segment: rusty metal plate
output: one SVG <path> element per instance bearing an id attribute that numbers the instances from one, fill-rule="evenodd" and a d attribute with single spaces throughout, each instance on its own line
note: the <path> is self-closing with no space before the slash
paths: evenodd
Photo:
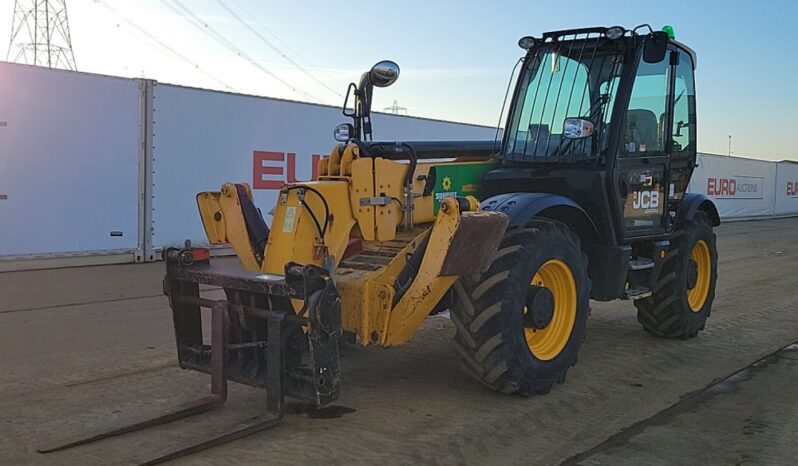
<path id="1" fill-rule="evenodd" d="M 175 267 L 168 269 L 168 279 L 211 285 L 257 293 L 298 298 L 305 298 L 302 294 L 288 286 L 283 276 L 249 271 L 239 268 L 197 263 L 189 266 Z"/>
<path id="2" fill-rule="evenodd" d="M 499 245 L 507 227 L 509 218 L 504 214 L 499 212 L 479 211 L 477 212 L 464 212 L 460 220 L 460 224 L 453 238 L 442 267 L 440 276 L 458 276 L 475 273 L 482 273 L 489 267 L 491 260 Z"/>

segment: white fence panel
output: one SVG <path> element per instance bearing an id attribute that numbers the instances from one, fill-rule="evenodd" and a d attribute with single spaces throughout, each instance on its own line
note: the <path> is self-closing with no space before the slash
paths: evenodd
<path id="1" fill-rule="evenodd" d="M 130 252 L 130 261 L 138 245 L 139 137 L 139 85 L 137 81 L 0 62 L 0 259 L 36 256 L 62 256 Z"/>
<path id="2" fill-rule="evenodd" d="M 159 84 L 154 88 L 152 211 L 152 244 L 155 249 L 180 244 L 187 238 L 198 244 L 206 244 L 207 240 L 196 208 L 195 196 L 199 191 L 218 190 L 224 182 L 249 182 L 253 188 L 256 205 L 262 209 L 268 223 L 270 218 L 266 213 L 275 203 L 279 187 L 287 180 L 311 180 L 317 158 L 329 154 L 335 143 L 331 133 L 337 124 L 351 120 L 343 116 L 338 108 Z M 375 140 L 441 140 L 494 139 L 495 128 L 392 115 L 374 114 L 373 121 Z"/>
<path id="3" fill-rule="evenodd" d="M 776 187 L 775 215 L 794 215 L 798 214 L 798 162 L 781 162 L 777 164 Z"/>
<path id="4" fill-rule="evenodd" d="M 699 154 L 697 167 L 690 182 L 689 191 L 708 195 L 716 203 L 721 218 L 736 218 L 765 216 L 774 214 L 776 163 L 766 161 L 709 154 Z"/>

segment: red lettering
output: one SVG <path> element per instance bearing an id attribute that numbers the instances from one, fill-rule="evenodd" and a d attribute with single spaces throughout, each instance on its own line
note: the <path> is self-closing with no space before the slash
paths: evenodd
<path id="1" fill-rule="evenodd" d="M 286 160 L 286 179 L 287 183 L 294 183 L 298 181 L 296 177 L 296 153 L 288 153 Z M 311 181 L 316 181 L 318 178 L 318 163 L 321 156 L 317 154 L 312 154 L 311 161 Z"/>
<path id="2" fill-rule="evenodd" d="M 787 196 L 798 196 L 798 181 L 794 182 L 787 182 Z"/>
<path id="3" fill-rule="evenodd" d="M 708 178 L 707 181 L 707 195 L 708 195 L 712 196 L 716 194 L 715 189 L 716 183 L 716 179 L 714 178 Z"/>
<path id="4" fill-rule="evenodd" d="M 253 189 L 261 189 L 280 190 L 285 183 L 295 183 L 299 181 L 296 175 L 296 153 L 289 153 L 266 151 L 253 151 L 253 180 L 252 185 Z M 318 164 L 321 157 L 319 154 L 312 154 L 311 159 L 311 181 L 318 180 Z M 267 174 L 270 177 L 264 178 Z"/>
<path id="5" fill-rule="evenodd" d="M 311 180 L 314 181 L 318 180 L 319 164 L 321 157 L 319 154 L 312 154 L 312 175 Z"/>
<path id="6" fill-rule="evenodd" d="M 272 164 L 264 166 L 264 162 L 284 162 L 284 153 L 280 152 L 258 151 L 254 151 L 253 156 L 253 189 L 280 189 L 284 183 L 283 179 L 278 180 L 274 179 L 264 179 L 264 175 L 283 175 L 283 167 Z"/>
<path id="7" fill-rule="evenodd" d="M 731 179 L 721 178 L 707 178 L 707 195 L 714 196 L 736 196 L 736 179 L 732 178 Z"/>
<path id="8" fill-rule="evenodd" d="M 286 179 L 287 183 L 294 183 L 297 181 L 296 176 L 296 153 L 287 153 L 286 174 Z"/>

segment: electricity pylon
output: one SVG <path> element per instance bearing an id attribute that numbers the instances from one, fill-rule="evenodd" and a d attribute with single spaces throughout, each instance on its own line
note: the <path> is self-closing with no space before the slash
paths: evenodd
<path id="1" fill-rule="evenodd" d="M 62 68 L 72 70 L 76 70 L 75 60 L 71 42 L 66 5 L 66 0 L 15 0 L 10 43 L 6 57 L 9 61 L 53 68 Z"/>

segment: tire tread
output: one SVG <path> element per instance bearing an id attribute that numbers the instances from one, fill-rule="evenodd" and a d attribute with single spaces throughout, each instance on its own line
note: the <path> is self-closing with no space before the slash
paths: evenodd
<path id="1" fill-rule="evenodd" d="M 710 316 L 712 302 L 714 298 L 714 280 L 716 280 L 716 266 L 715 237 L 709 217 L 703 212 L 699 211 L 692 220 L 685 222 L 674 234 L 671 241 L 671 247 L 663 261 L 661 276 L 655 285 L 651 297 L 635 301 L 638 321 L 647 332 L 660 337 L 689 339 L 697 336 L 699 330 L 704 328 L 706 319 Z M 713 263 L 712 282 L 704 309 L 694 314 L 680 294 L 685 292 L 680 288 L 685 258 L 689 257 L 692 244 L 690 240 L 698 231 L 709 228 L 710 233 Z"/>
<path id="2" fill-rule="evenodd" d="M 587 275 L 587 255 L 582 251 L 579 237 L 563 223 L 547 219 L 536 218 L 525 227 L 511 230 L 506 233 L 488 269 L 481 277 L 462 277 L 455 285 L 456 302 L 451 311 L 451 316 L 456 328 L 455 343 L 463 361 L 462 366 L 469 375 L 497 392 L 527 395 L 547 393 L 554 383 L 561 383 L 565 378 L 567 370 L 577 362 L 575 352 L 564 360 L 558 360 L 556 370 L 538 374 L 524 367 L 524 352 L 529 352 L 524 341 L 522 349 L 517 335 L 512 335 L 519 330 L 509 324 L 506 298 L 518 290 L 521 279 L 519 272 L 529 255 L 525 250 L 558 241 L 576 249 L 582 261 L 582 281 L 587 287 L 584 305 L 587 309 L 584 319 L 589 311 L 588 301 L 590 281 Z M 579 335 L 575 335 L 577 347 L 584 339 L 584 327 Z M 525 278 L 527 287 L 529 278 Z"/>

